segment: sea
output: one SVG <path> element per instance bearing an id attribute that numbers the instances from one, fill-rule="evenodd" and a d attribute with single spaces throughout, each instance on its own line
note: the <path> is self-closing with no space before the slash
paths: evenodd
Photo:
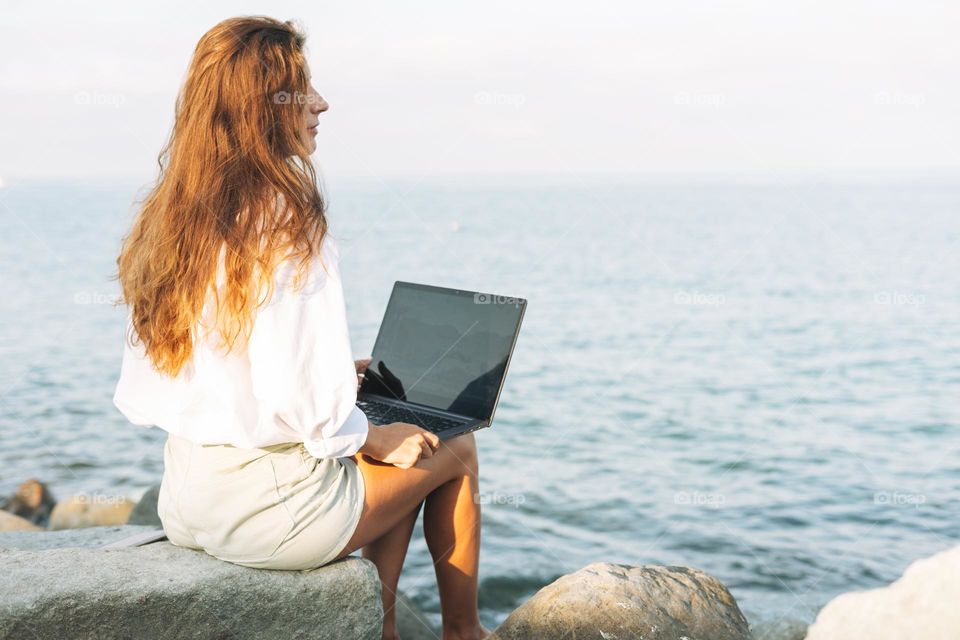
<path id="1" fill-rule="evenodd" d="M 328 214 L 340 251 L 354 357 L 369 355 L 393 282 L 403 280 L 526 298 L 529 304 L 493 427 L 479 432 L 482 521 L 480 604 L 483 623 L 491 628 L 539 588 L 592 562 L 687 565 L 712 573 L 728 587 L 752 622 L 785 618 L 811 622 L 825 602 L 846 591 L 879 587 L 895 580 L 911 562 L 958 544 L 960 515 L 960 186 L 955 182 L 897 180 L 592 180 L 570 175 L 541 181 L 327 181 Z M 24 478 L 39 478 L 61 499 L 76 494 L 139 496 L 161 478 L 164 432 L 128 424 L 110 402 L 120 369 L 125 311 L 116 305 L 115 259 L 145 186 L 121 183 L 21 183 L 0 189 L 0 495 L 10 494 Z M 436 621 L 440 610 L 432 563 L 418 522 L 399 586 Z"/>

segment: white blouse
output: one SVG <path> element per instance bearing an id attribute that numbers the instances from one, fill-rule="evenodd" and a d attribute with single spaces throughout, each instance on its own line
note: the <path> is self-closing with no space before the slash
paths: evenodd
<path id="1" fill-rule="evenodd" d="M 357 376 L 352 355 L 339 268 L 340 251 L 331 235 L 325 235 L 319 259 L 316 255 L 305 282 L 297 292 L 291 288 L 297 265 L 288 259 L 276 268 L 274 297 L 257 311 L 248 343 L 241 338 L 227 356 L 216 345 L 215 334 L 200 336 L 194 344 L 193 357 L 175 378 L 155 371 L 141 344 L 132 348 L 126 339 L 120 378 L 114 396 L 114 404 L 134 424 L 157 427 L 200 444 L 230 444 L 247 449 L 289 442 L 303 442 L 309 453 L 318 458 L 347 457 L 357 452 L 366 440 L 370 422 L 356 404 Z M 204 309 L 206 319 L 215 311 L 210 301 Z M 127 330 L 132 326 L 128 315 Z"/>

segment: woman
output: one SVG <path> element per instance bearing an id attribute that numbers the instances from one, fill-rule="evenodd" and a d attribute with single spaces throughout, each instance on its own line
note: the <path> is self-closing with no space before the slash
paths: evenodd
<path id="1" fill-rule="evenodd" d="M 359 550 L 377 566 L 383 586 L 383 638 L 396 638 L 395 592 L 411 535 L 422 504 L 426 540 L 435 564 L 441 602 L 444 638 L 482 638 L 489 634 L 477 615 L 477 582 L 480 533 L 476 445 L 472 434 L 442 442 L 433 434 L 409 423 L 374 426 L 355 405 L 358 378 L 369 361 L 352 361 L 335 240 L 327 233 L 325 206 L 309 156 L 315 150 L 318 118 L 329 107 L 313 87 L 304 54 L 304 36 L 289 22 L 253 17 L 225 20 L 200 38 L 177 103 L 174 130 L 160 157 L 160 177 L 143 204 L 118 258 L 119 278 L 130 313 L 126 346 L 114 403 L 135 424 L 158 426 L 168 431 L 158 512 L 170 541 L 248 567 L 309 570 Z"/>

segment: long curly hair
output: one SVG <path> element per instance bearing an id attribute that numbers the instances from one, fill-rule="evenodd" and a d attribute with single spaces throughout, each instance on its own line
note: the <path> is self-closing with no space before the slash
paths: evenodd
<path id="1" fill-rule="evenodd" d="M 208 31 L 198 43 L 176 103 L 174 128 L 159 156 L 159 177 L 144 200 L 117 260 L 123 303 L 129 306 L 132 322 L 128 339 L 131 345 L 142 343 L 156 370 L 175 377 L 190 360 L 210 293 L 216 305 L 213 326 L 227 351 L 250 334 L 255 310 L 272 296 L 274 270 L 283 259 L 297 259 L 296 283 L 301 282 L 309 264 L 319 250 L 327 229 L 324 201 L 302 132 L 304 124 L 302 102 L 291 97 L 308 95 L 309 81 L 304 52 L 305 35 L 294 24 L 265 17 L 242 17 L 225 20 Z"/>

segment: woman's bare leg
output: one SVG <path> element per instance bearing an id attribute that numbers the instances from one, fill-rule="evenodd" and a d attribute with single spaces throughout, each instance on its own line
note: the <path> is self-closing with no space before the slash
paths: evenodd
<path id="1" fill-rule="evenodd" d="M 420 511 L 420 504 L 406 518 L 402 520 L 392 529 L 378 539 L 363 547 L 362 556 L 374 563 L 377 567 L 382 586 L 382 597 L 384 613 L 382 640 L 394 640 L 398 637 L 396 625 L 396 594 L 400 576 L 413 530 Z"/>
<path id="2" fill-rule="evenodd" d="M 477 498 L 478 488 L 475 461 L 466 461 L 472 468 L 469 472 L 440 486 L 427 497 L 424 513 L 424 534 L 433 559 L 440 595 L 444 638 L 483 638 L 489 633 L 480 624 L 478 613 L 478 572 L 481 524 L 480 506 Z"/>
<path id="3" fill-rule="evenodd" d="M 359 524 L 350 541 L 338 557 L 342 557 L 381 538 L 402 522 L 408 522 L 414 510 L 438 488 L 443 487 L 431 510 L 430 524 L 425 516 L 425 534 L 428 538 L 428 547 L 438 548 L 437 569 L 438 584 L 444 614 L 456 616 L 452 622 L 444 621 L 444 640 L 463 638 L 484 638 L 489 632 L 477 623 L 475 627 L 467 629 L 467 621 L 476 620 L 477 562 L 469 559 L 479 556 L 478 518 L 472 518 L 468 523 L 463 516 L 466 512 L 479 514 L 474 494 L 477 480 L 477 461 L 476 446 L 473 433 L 444 441 L 432 457 L 423 459 L 415 466 L 406 470 L 376 461 L 361 453 L 354 457 L 365 481 L 365 503 Z M 455 606 L 468 606 L 468 611 L 451 610 Z M 459 591 L 465 583 L 467 595 L 465 599 Z M 391 551 L 388 556 L 395 561 L 399 554 Z M 403 542 L 403 555 L 409 541 L 408 537 Z M 473 477 L 472 482 L 464 482 L 465 477 Z"/>

